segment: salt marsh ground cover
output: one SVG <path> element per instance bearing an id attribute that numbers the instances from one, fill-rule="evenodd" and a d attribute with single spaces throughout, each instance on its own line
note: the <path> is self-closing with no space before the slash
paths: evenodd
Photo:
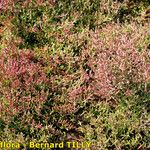
<path id="1" fill-rule="evenodd" d="M 91 147 L 91 149 L 148 149 L 150 141 L 149 133 L 150 77 L 150 44 L 149 21 L 149 1 L 145 0 L 130 0 L 132 1 L 124 0 L 59 0 L 25 0 L 21 1 L 15 0 L 6 1 L 0 1 L 0 103 L 0 140 L 21 143 L 21 149 L 29 149 L 29 141 L 40 143 L 38 142 L 58 143 L 61 141 L 77 141 L 82 143 L 84 141 L 96 143 L 96 147 Z"/>

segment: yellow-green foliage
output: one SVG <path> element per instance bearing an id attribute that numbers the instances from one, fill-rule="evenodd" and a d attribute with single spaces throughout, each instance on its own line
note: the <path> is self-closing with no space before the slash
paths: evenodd
<path id="1" fill-rule="evenodd" d="M 149 124 L 148 120 L 149 116 L 150 90 L 150 55 L 149 51 L 150 47 L 149 18 L 149 0 L 138 1 L 134 0 L 36 0 L 25 0 L 21 1 L 15 0 L 8 0 L 0 2 L 0 136 L 0 141 L 5 141 L 21 143 L 23 149 L 29 148 L 28 141 L 41 142 L 81 141 L 92 142 L 96 144 L 90 150 L 109 149 L 141 149 L 146 150 L 149 146 Z M 25 148 L 24 144 L 27 144 Z"/>

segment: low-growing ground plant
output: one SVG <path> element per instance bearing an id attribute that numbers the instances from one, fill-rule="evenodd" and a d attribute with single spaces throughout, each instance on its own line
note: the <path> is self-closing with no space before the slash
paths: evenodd
<path id="1" fill-rule="evenodd" d="M 149 148 L 149 131 L 150 77 L 150 51 L 149 16 L 148 18 L 149 6 L 149 1 L 145 0 L 141 1 L 108 0 L 82 0 L 78 1 L 62 0 L 26 0 L 20 1 L 16 0 L 4 1 L 0 1 L 0 105 L 0 141 L 11 141 L 21 143 L 21 149 L 30 149 L 28 143 L 32 141 L 40 142 L 81 141 L 88 141 L 95 144 L 89 149 L 119 149 L 139 149 L 144 150 Z M 70 148 L 64 147 L 65 150 Z M 24 144 L 27 144 L 25 148 Z"/>

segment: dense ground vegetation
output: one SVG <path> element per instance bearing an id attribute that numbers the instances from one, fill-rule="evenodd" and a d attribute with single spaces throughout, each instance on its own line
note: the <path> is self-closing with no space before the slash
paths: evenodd
<path id="1" fill-rule="evenodd" d="M 149 131 L 150 127 L 150 61 L 150 32 L 149 27 L 150 9 L 148 0 L 48 0 L 2 0 L 0 3 L 0 141 L 8 141 L 19 142 L 23 145 L 20 149 L 29 149 L 27 144 L 25 148 L 23 144 L 30 141 L 47 142 L 55 142 L 72 140 L 75 141 L 89 141 L 97 144 L 90 149 L 97 150 L 109 149 L 126 150 L 135 149 L 144 150 L 150 148 L 150 135 Z"/>

